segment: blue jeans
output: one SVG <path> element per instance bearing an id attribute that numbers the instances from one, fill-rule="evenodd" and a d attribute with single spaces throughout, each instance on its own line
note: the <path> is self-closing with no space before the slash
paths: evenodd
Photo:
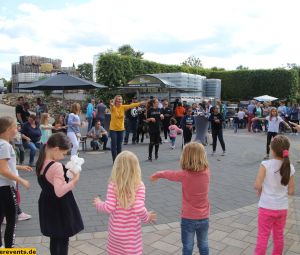
<path id="1" fill-rule="evenodd" d="M 137 139 L 137 120 L 128 120 L 126 127 L 124 142 L 124 143 L 128 143 L 129 137 L 130 132 L 132 132 L 132 143 L 135 143 Z"/>
<path id="2" fill-rule="evenodd" d="M 111 144 L 111 152 L 113 161 L 114 161 L 116 157 L 122 150 L 122 146 L 124 131 L 118 131 L 110 130 Z"/>
<path id="3" fill-rule="evenodd" d="M 86 118 L 88 122 L 88 131 L 90 131 L 91 127 L 92 129 L 93 117 L 88 117 Z"/>
<path id="4" fill-rule="evenodd" d="M 40 149 L 40 143 L 29 142 L 25 142 L 23 145 L 25 149 L 30 149 L 30 156 L 29 163 L 32 164 L 34 163 L 34 158 L 37 150 Z"/>
<path id="5" fill-rule="evenodd" d="M 197 244 L 199 251 L 200 255 L 208 255 L 209 253 L 208 241 L 208 237 L 209 219 L 201 219 L 199 220 L 181 218 L 181 237 L 183 246 L 183 250 L 182 254 L 185 255 L 192 255 L 193 251 L 194 243 L 194 238 L 196 232 L 197 240 Z"/>
<path id="6" fill-rule="evenodd" d="M 176 137 L 170 137 L 171 145 L 171 146 L 175 146 Z"/>

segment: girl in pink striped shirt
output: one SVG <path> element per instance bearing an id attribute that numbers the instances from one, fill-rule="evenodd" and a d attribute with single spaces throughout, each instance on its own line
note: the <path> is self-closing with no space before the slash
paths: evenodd
<path id="1" fill-rule="evenodd" d="M 142 235 L 141 222 L 148 223 L 156 220 L 156 214 L 153 212 L 148 212 L 145 206 L 145 187 L 141 179 L 141 171 L 138 159 L 135 154 L 129 151 L 124 151 L 116 157 L 107 190 L 106 201 L 102 201 L 98 196 L 94 200 L 94 204 L 97 210 L 111 214 L 110 215 L 109 219 L 107 248 L 108 254 L 119 255 L 132 254 L 136 255 L 143 254 Z"/>
<path id="2" fill-rule="evenodd" d="M 205 150 L 202 144 L 194 142 L 191 142 L 184 146 L 180 161 L 181 167 L 184 170 L 174 171 L 171 170 L 155 172 L 150 178 L 150 180 L 155 181 L 160 178 L 164 178 L 173 181 L 182 182 L 182 191 L 181 236 L 183 247 L 183 255 L 192 255 L 194 244 L 194 237 L 196 232 L 197 240 L 197 245 L 199 249 L 199 253 L 202 255 L 209 255 L 208 238 L 209 217 L 210 211 L 210 206 L 208 198 L 209 185 L 210 181 L 210 171 L 208 167 L 208 163 Z"/>

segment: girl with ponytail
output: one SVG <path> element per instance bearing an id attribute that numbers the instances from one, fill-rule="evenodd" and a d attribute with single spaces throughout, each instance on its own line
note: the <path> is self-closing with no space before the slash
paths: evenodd
<path id="1" fill-rule="evenodd" d="M 272 159 L 263 161 L 259 169 L 255 183 L 255 188 L 260 199 L 258 204 L 259 208 L 258 217 L 258 233 L 255 254 L 257 255 L 262 254 L 266 254 L 266 251 L 271 231 L 273 234 L 274 245 L 272 254 L 282 254 L 284 245 L 284 230 L 286 221 L 288 206 L 288 195 L 294 195 L 294 177 L 295 171 L 294 166 L 290 163 L 289 154 L 290 143 L 288 137 L 281 135 L 277 135 L 272 141 L 270 145 Z"/>

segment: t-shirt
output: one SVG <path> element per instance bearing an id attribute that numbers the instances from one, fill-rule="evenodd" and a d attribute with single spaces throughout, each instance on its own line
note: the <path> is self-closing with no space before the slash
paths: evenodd
<path id="1" fill-rule="evenodd" d="M 21 114 L 21 118 L 23 122 L 23 123 L 27 122 L 30 115 L 30 112 L 27 110 L 23 110 Z"/>
<path id="2" fill-rule="evenodd" d="M 89 103 L 87 107 L 86 113 L 86 117 L 88 118 L 92 118 L 93 116 L 94 107 L 92 103 Z"/>
<path id="3" fill-rule="evenodd" d="M 42 136 L 41 137 L 41 143 L 45 144 L 48 140 L 49 138 L 52 134 L 52 125 L 48 124 L 49 125 L 45 125 L 41 124 L 40 127 Z M 49 129 L 44 129 L 46 128 L 51 128 Z"/>
<path id="4" fill-rule="evenodd" d="M 12 146 L 6 140 L 0 139 L 0 159 L 6 159 L 8 160 L 8 164 L 9 170 L 13 173 L 18 176 L 18 171 L 16 168 L 16 154 Z M 0 187 L 5 186 L 16 186 L 16 182 L 8 179 L 1 175 L 0 176 Z"/>
<path id="5" fill-rule="evenodd" d="M 211 126 L 212 130 L 218 130 L 222 129 L 222 123 L 224 120 L 223 115 L 219 113 L 217 114 L 211 114 L 209 118 L 209 121 L 211 121 Z M 215 121 L 217 120 L 221 121 L 218 123 Z"/>
<path id="6" fill-rule="evenodd" d="M 244 119 L 245 116 L 245 112 L 243 111 L 239 111 L 238 113 L 238 117 L 240 120 Z"/>
<path id="7" fill-rule="evenodd" d="M 80 132 L 80 126 L 77 125 L 80 124 L 80 118 L 77 114 L 71 113 L 68 116 L 68 124 L 67 122 L 68 127 L 67 132 L 81 133 Z"/>
<path id="8" fill-rule="evenodd" d="M 41 105 L 37 105 L 36 108 L 36 116 L 39 117 L 40 117 L 41 114 L 47 112 L 47 105 L 45 104 L 39 104 Z"/>
<path id="9" fill-rule="evenodd" d="M 27 122 L 22 126 L 21 133 L 23 134 L 31 139 L 31 141 L 35 143 L 40 141 L 41 135 L 41 131 L 38 125 L 37 124 L 35 128 L 33 128 L 29 122 Z M 23 138 L 23 142 L 26 142 L 25 138 L 24 140 Z"/>
<path id="10" fill-rule="evenodd" d="M 17 105 L 15 109 L 16 117 L 17 119 L 17 114 L 20 114 L 23 121 L 22 115 L 24 111 L 23 106 L 21 105 Z"/>
<path id="11" fill-rule="evenodd" d="M 161 112 L 159 108 L 155 109 L 156 108 L 150 108 L 147 113 L 147 119 L 149 118 L 153 118 L 157 121 L 153 122 L 148 122 L 149 132 L 150 133 L 159 133 L 160 131 L 160 124 L 161 120 L 160 118 Z"/>
<path id="12" fill-rule="evenodd" d="M 97 110 L 97 114 L 96 117 L 98 120 L 104 120 L 105 118 L 105 112 L 107 108 L 105 104 L 101 103 L 96 106 Z"/>
<path id="13" fill-rule="evenodd" d="M 101 133 L 106 132 L 106 131 L 101 125 L 99 129 L 94 128 L 96 127 L 92 127 L 92 128 L 88 133 L 88 135 L 96 135 L 96 138 L 100 138 L 101 137 Z"/>
<path id="14" fill-rule="evenodd" d="M 270 121 L 270 116 L 267 116 L 266 119 L 268 122 L 268 132 L 274 132 L 278 133 L 279 131 L 279 125 L 283 120 L 282 118 L 278 116 L 279 117 L 272 117 Z"/>
<path id="15" fill-rule="evenodd" d="M 180 125 L 183 129 L 189 128 L 186 126 L 193 126 L 195 122 L 194 120 L 194 116 L 190 115 L 185 115 L 182 119 Z"/>
<path id="16" fill-rule="evenodd" d="M 165 115 L 164 116 L 163 123 L 168 124 L 170 123 L 170 120 L 173 114 L 173 112 L 171 108 L 167 107 L 165 108 L 161 108 L 161 114 Z"/>
<path id="17" fill-rule="evenodd" d="M 279 210 L 288 209 L 288 186 L 283 186 L 281 183 L 281 176 L 279 170 L 282 164 L 282 160 L 272 159 L 270 160 L 264 161 L 263 160 L 261 164 L 266 168 L 266 175 L 263 183 L 261 196 L 259 201 L 258 206 L 266 209 Z M 295 173 L 295 168 L 291 163 L 291 172 L 290 176 L 293 176 Z"/>

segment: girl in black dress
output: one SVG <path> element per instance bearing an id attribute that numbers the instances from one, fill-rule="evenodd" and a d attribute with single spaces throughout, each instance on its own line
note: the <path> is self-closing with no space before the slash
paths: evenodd
<path id="1" fill-rule="evenodd" d="M 155 147 L 155 158 L 157 161 L 158 157 L 158 153 L 160 141 L 161 140 L 160 135 L 161 119 L 165 118 L 164 117 L 161 113 L 160 109 L 158 107 L 159 103 L 158 99 L 151 99 L 149 103 L 147 108 L 147 116 L 148 130 L 150 138 L 148 160 L 152 162 L 152 157 L 153 147 Z"/>
<path id="2" fill-rule="evenodd" d="M 52 135 L 46 144 L 45 143 L 40 151 L 38 160 L 36 164 L 36 171 L 38 182 L 42 189 L 39 199 L 39 215 L 41 232 L 46 236 L 50 236 L 50 251 L 51 255 L 67 255 L 68 251 L 69 237 L 73 236 L 83 229 L 83 224 L 79 209 L 73 195 L 72 190 L 76 185 L 79 180 L 79 173 L 74 173 L 71 182 L 66 175 L 67 170 L 62 163 L 56 161 L 62 160 L 69 150 L 70 148 L 70 139 L 63 133 L 59 132 Z"/>

